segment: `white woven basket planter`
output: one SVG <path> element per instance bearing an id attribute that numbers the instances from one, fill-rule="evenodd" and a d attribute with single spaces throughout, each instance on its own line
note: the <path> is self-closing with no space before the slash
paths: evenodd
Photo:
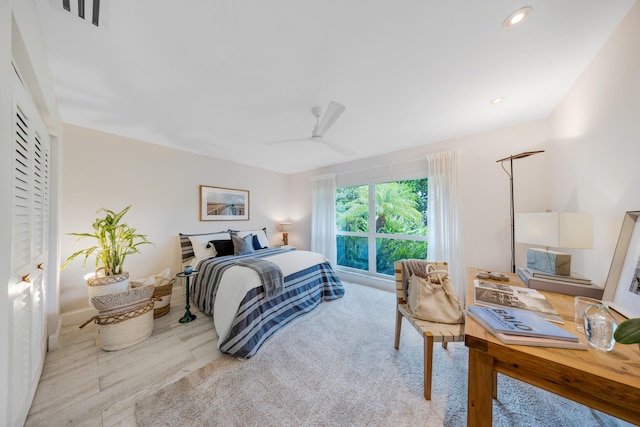
<path id="1" fill-rule="evenodd" d="M 102 344 L 101 345 L 102 349 L 106 351 L 114 351 L 123 349 L 139 343 L 143 341 L 151 335 L 153 331 L 153 323 L 154 317 L 153 306 L 153 302 L 146 305 L 146 312 L 118 323 L 102 323 L 100 316 L 96 322 L 99 325 Z"/>
<path id="2" fill-rule="evenodd" d="M 127 272 L 116 275 L 105 276 L 103 270 L 105 269 L 98 269 L 94 275 L 89 277 L 86 279 L 88 287 L 90 303 L 93 297 L 114 293 L 127 291 L 129 286 L 129 273 Z"/>
<path id="3" fill-rule="evenodd" d="M 139 343 L 150 336 L 153 330 L 154 311 L 154 303 L 156 299 L 153 295 L 155 286 L 151 285 L 133 289 L 128 291 L 93 297 L 91 303 L 99 310 L 99 314 L 95 316 L 79 327 L 81 328 L 93 321 L 98 324 L 101 338 L 101 346 L 103 350 L 112 351 L 123 349 Z"/>

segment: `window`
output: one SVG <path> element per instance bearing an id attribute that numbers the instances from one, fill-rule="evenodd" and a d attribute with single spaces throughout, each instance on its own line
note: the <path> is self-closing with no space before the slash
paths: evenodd
<path id="1" fill-rule="evenodd" d="M 427 178 L 416 179 L 340 188 L 336 189 L 336 225 L 337 261 L 338 265 L 375 274 L 394 275 L 393 265 L 395 261 L 408 258 L 416 258 L 425 259 L 427 254 Z"/>

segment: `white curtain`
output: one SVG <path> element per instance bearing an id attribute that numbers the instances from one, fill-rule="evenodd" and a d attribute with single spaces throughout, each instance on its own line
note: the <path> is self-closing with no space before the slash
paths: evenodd
<path id="1" fill-rule="evenodd" d="M 462 243 L 461 223 L 459 205 L 458 182 L 458 156 L 456 152 L 445 152 L 427 155 L 428 165 L 428 254 L 427 258 L 431 261 L 448 261 L 449 274 L 461 302 L 464 307 L 467 285 L 467 278 Z"/>
<path id="2" fill-rule="evenodd" d="M 335 174 L 328 174 L 311 178 L 312 184 L 312 217 L 311 240 L 311 250 L 324 255 L 331 263 L 334 267 L 336 264 L 336 230 L 335 207 L 336 178 Z"/>

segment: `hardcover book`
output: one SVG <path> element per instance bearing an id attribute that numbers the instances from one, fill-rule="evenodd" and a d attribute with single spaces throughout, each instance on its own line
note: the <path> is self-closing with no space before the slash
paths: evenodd
<path id="1" fill-rule="evenodd" d="M 553 280 L 557 281 L 566 282 L 576 283 L 588 285 L 592 283 L 591 279 L 586 278 L 574 273 L 568 276 L 557 275 L 546 273 L 531 267 L 527 266 L 526 271 L 531 275 L 536 278 L 540 278 Z"/>
<path id="2" fill-rule="evenodd" d="M 505 309 L 497 309 L 486 307 L 477 307 L 471 306 L 467 308 L 467 313 L 470 318 L 476 321 L 485 328 L 500 341 L 506 344 L 534 346 L 584 350 L 588 349 L 587 345 L 579 340 L 577 337 L 550 323 L 539 316 L 537 317 L 549 326 L 560 329 L 566 333 L 573 336 L 573 339 L 568 339 L 549 337 L 543 337 L 534 335 L 530 336 L 500 332 L 492 328 L 486 317 L 480 310 L 507 310 Z M 524 313 L 536 315 L 535 313 L 527 312 L 523 310 L 514 310 Z M 562 337 L 567 336 L 562 333 Z"/>
<path id="3" fill-rule="evenodd" d="M 589 345 L 579 341 L 573 342 L 574 341 L 554 340 L 556 339 L 526 337 L 497 333 L 493 335 L 505 344 L 545 347 L 562 348 L 568 349 L 587 350 Z"/>
<path id="4" fill-rule="evenodd" d="M 563 324 L 564 322 L 544 295 L 533 289 L 522 287 L 513 286 L 479 280 L 474 280 L 474 290 L 475 304 L 481 306 L 512 309 L 522 309 L 534 312 L 550 321 Z"/>
<path id="5" fill-rule="evenodd" d="M 466 310 L 475 319 L 481 319 L 484 326 L 492 332 L 504 333 L 505 334 L 544 338 L 549 338 L 572 341 L 578 341 L 578 337 L 561 328 L 551 323 L 538 314 L 527 310 L 471 306 Z"/>
<path id="6" fill-rule="evenodd" d="M 597 299 L 602 299 L 604 289 L 592 284 L 585 284 L 566 281 L 556 280 L 538 276 L 533 276 L 528 270 L 528 268 L 518 268 L 518 274 L 520 278 L 529 288 L 559 293 L 576 296 L 585 296 Z"/>

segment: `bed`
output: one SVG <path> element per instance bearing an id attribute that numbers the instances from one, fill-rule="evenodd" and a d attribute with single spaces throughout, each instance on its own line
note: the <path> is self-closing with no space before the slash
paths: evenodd
<path id="1" fill-rule="evenodd" d="M 191 282 L 190 294 L 192 303 L 204 313 L 213 317 L 215 329 L 219 336 L 218 346 L 221 351 L 242 358 L 251 358 L 270 337 L 293 320 L 313 310 L 322 302 L 341 298 L 344 294 L 343 286 L 327 259 L 320 254 L 307 251 L 269 247 L 265 229 L 244 231 L 228 231 L 203 234 L 180 234 L 183 265 L 191 265 L 198 273 Z"/>

